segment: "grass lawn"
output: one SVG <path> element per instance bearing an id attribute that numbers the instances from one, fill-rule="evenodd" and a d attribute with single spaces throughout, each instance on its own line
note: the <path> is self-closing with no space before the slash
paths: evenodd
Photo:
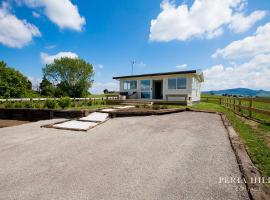
<path id="1" fill-rule="evenodd" d="M 228 110 L 217 104 L 213 103 L 206 103 L 202 102 L 199 104 L 197 104 L 191 107 L 195 109 L 200 109 L 212 111 L 224 112 L 232 124 L 234 128 L 238 133 L 240 137 L 245 144 L 248 152 L 253 161 L 261 171 L 264 177 L 270 177 L 270 126 L 254 123 L 242 118 L 236 115 L 231 111 Z"/>
<path id="2" fill-rule="evenodd" d="M 270 111 L 270 103 L 260 102 L 253 101 L 252 103 L 252 107 L 255 108 L 259 109 L 266 110 Z M 208 102 L 215 103 L 219 103 L 219 98 L 222 98 L 222 96 L 216 95 L 202 94 L 202 101 L 206 101 L 206 97 L 208 97 Z M 263 122 L 270 123 L 270 116 L 268 115 L 263 114 L 259 113 L 252 112 L 252 117 L 255 119 L 261 120 Z M 243 99 L 242 101 L 241 99 L 241 105 L 244 106 L 249 106 L 249 101 Z M 247 116 L 249 112 L 246 110 L 241 110 L 241 112 L 242 114 Z M 236 100 L 235 104 L 239 104 L 239 102 L 240 101 Z"/>

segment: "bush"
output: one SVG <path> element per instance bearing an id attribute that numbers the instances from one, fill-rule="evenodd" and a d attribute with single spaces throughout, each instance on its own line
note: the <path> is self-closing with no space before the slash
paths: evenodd
<path id="1" fill-rule="evenodd" d="M 63 97 L 58 100 L 58 105 L 63 109 L 69 107 L 71 104 L 71 99 L 68 97 Z"/>
<path id="2" fill-rule="evenodd" d="M 23 106 L 22 102 L 15 102 L 14 105 L 15 108 L 23 108 Z"/>
<path id="3" fill-rule="evenodd" d="M 47 108 L 52 109 L 56 108 L 57 104 L 55 100 L 53 99 L 47 99 L 44 104 L 44 108 Z"/>
<path id="4" fill-rule="evenodd" d="M 22 103 L 22 107 L 25 108 L 32 108 L 32 102 L 26 101 Z"/>
<path id="5" fill-rule="evenodd" d="M 5 108 L 14 108 L 14 103 L 10 101 L 6 101 L 8 102 L 5 102 Z"/>
<path id="6" fill-rule="evenodd" d="M 39 101 L 38 101 L 34 103 L 34 108 L 38 108 L 39 109 L 43 107 L 43 104 Z"/>
<path id="7" fill-rule="evenodd" d="M 87 106 L 92 106 L 92 100 L 90 100 L 87 102 Z"/>
<path id="8" fill-rule="evenodd" d="M 168 105 L 163 105 L 162 104 L 161 109 L 168 109 L 169 108 Z"/>
<path id="9" fill-rule="evenodd" d="M 158 110 L 162 107 L 159 105 L 154 105 L 156 104 L 152 105 L 152 109 L 154 110 Z"/>

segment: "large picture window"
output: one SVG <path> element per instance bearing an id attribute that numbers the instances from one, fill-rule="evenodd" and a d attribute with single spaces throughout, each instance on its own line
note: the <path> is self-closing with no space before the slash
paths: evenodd
<path id="1" fill-rule="evenodd" d="M 187 79 L 184 77 L 180 77 L 182 78 L 169 78 L 168 81 L 168 89 L 186 89 Z"/>
<path id="2" fill-rule="evenodd" d="M 135 89 L 133 90 L 137 89 L 137 81 L 136 80 L 132 80 L 130 81 L 124 81 L 124 90 L 132 90 Z"/>

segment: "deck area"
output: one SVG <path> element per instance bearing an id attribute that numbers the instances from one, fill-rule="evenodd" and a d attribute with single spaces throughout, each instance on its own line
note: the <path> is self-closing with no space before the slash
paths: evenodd
<path id="1" fill-rule="evenodd" d="M 175 101 L 160 99 L 129 99 L 123 100 L 119 99 L 116 99 L 112 100 L 108 100 L 106 101 L 110 104 L 151 104 L 168 105 L 181 105 L 185 106 L 193 104 L 192 103 L 192 102 L 188 100 L 181 100 Z"/>

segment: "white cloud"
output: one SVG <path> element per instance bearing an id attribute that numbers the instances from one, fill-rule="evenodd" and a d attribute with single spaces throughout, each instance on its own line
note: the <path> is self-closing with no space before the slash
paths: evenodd
<path id="1" fill-rule="evenodd" d="M 66 28 L 78 31 L 81 31 L 83 26 L 86 22 L 84 17 L 80 16 L 77 5 L 72 4 L 71 0 L 20 0 L 22 1 L 28 6 L 32 8 L 44 8 L 45 15 L 54 23 L 56 24 L 62 29 Z"/>
<path id="2" fill-rule="evenodd" d="M 71 52 L 60 52 L 54 55 L 49 55 L 46 53 L 41 52 L 40 55 L 40 56 L 42 63 L 46 64 L 50 64 L 54 62 L 55 59 L 59 59 L 63 57 L 73 58 L 77 58 L 79 56 L 75 53 Z"/>
<path id="3" fill-rule="evenodd" d="M 187 68 L 188 65 L 186 64 L 182 64 L 175 67 L 178 69 L 183 69 Z"/>
<path id="4" fill-rule="evenodd" d="M 101 64 L 95 64 L 94 67 L 95 71 L 97 69 L 103 69 L 105 67 Z"/>
<path id="5" fill-rule="evenodd" d="M 34 25 L 30 23 L 29 23 L 25 20 L 18 19 L 16 16 L 11 13 L 6 3 L 2 3 L 1 7 L 0 8 L 0 43 L 9 47 L 20 48 L 28 44 L 32 41 L 32 38 L 36 36 L 37 37 L 41 36 L 41 34 L 38 28 Z"/>
<path id="6" fill-rule="evenodd" d="M 47 45 L 43 48 L 48 49 L 53 49 L 58 45 Z"/>
<path id="7" fill-rule="evenodd" d="M 38 12 L 32 11 L 32 16 L 36 18 L 40 18 L 40 14 Z"/>
<path id="8" fill-rule="evenodd" d="M 255 89 L 262 89 L 269 90 L 270 86 L 270 80 L 269 82 L 270 72 L 270 54 L 262 54 L 256 56 L 248 62 L 238 65 L 226 67 L 222 65 L 217 65 L 204 70 L 205 81 L 203 84 L 203 90 L 216 90 L 232 88 L 236 88 L 243 87 Z"/>
<path id="9" fill-rule="evenodd" d="M 194 37 L 210 39 L 222 35 L 224 31 L 224 27 L 227 26 L 234 32 L 242 32 L 248 29 L 257 21 L 263 18 L 267 14 L 263 11 L 256 11 L 247 16 L 243 13 L 243 9 L 247 6 L 246 0 L 195 0 L 190 8 L 184 3 L 178 6 L 174 3 L 168 0 L 164 0 L 161 4 L 162 11 L 157 17 L 156 19 L 151 20 L 150 35 L 150 41 L 165 41 L 178 40 L 183 41 Z"/>
<path id="10" fill-rule="evenodd" d="M 247 37 L 241 40 L 235 41 L 229 44 L 229 45 L 222 49 L 217 49 L 216 52 L 211 56 L 215 58 L 217 57 L 221 57 L 227 59 L 236 59 L 240 58 L 251 57 L 264 53 L 270 53 L 270 22 L 262 26 L 258 27 L 254 35 L 250 36 Z"/>
<path id="11" fill-rule="evenodd" d="M 234 15 L 232 18 L 231 24 L 229 26 L 230 29 L 237 33 L 245 32 L 246 31 L 256 23 L 256 22 L 264 17 L 265 17 L 266 13 L 265 11 L 254 11 L 253 13 L 248 16 L 244 16 L 243 13 L 239 13 Z"/>
<path id="12" fill-rule="evenodd" d="M 104 83 L 100 82 L 95 82 L 95 80 L 90 90 L 91 93 L 95 94 L 99 94 L 103 93 L 104 88 L 105 89 L 108 89 L 110 91 L 119 91 L 119 84 L 118 86 L 117 82 L 108 82 Z"/>

